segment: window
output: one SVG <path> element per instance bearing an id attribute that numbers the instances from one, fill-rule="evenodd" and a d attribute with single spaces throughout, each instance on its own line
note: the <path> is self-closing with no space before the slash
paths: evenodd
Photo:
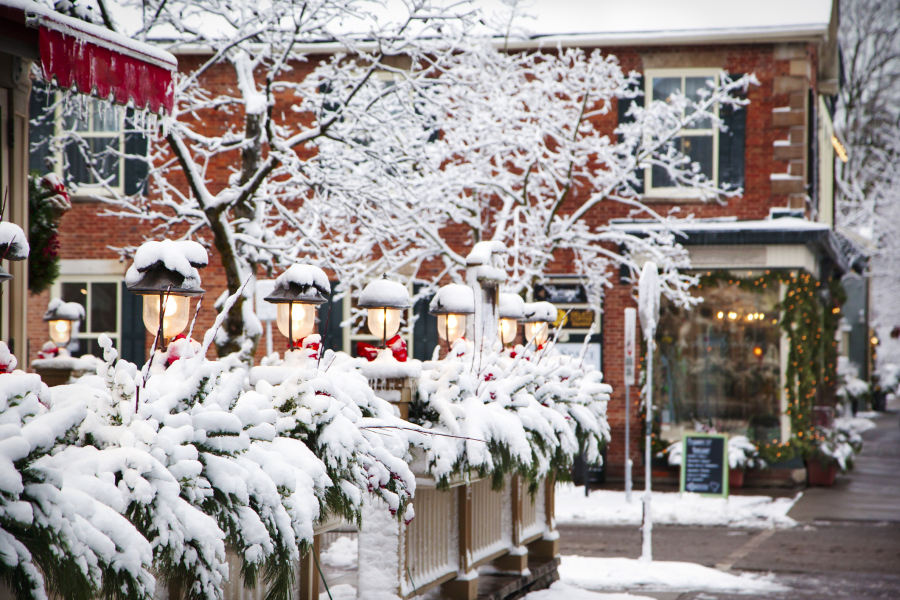
<path id="1" fill-rule="evenodd" d="M 778 308 L 781 294 L 778 286 L 762 289 L 752 289 L 720 280 L 717 284 L 707 285 L 691 293 L 704 297 L 703 303 L 691 309 L 679 308 L 663 297 L 657 336 L 658 352 L 654 361 L 654 399 L 658 406 L 662 437 L 670 442 L 680 440 L 683 433 L 693 431 L 697 425 L 709 426 L 720 432 L 746 435 L 754 440 L 767 441 L 781 438 L 782 395 L 781 390 L 781 353 L 782 333 Z"/>
<path id="2" fill-rule="evenodd" d="M 75 302 L 85 307 L 85 320 L 80 322 L 77 335 L 73 332 L 72 341 L 67 347 L 74 356 L 81 356 L 87 354 L 102 357 L 102 351 L 97 340 L 102 333 L 108 335 L 117 349 L 121 348 L 121 330 L 122 282 L 121 277 L 111 276 L 70 277 L 64 276 L 54 285 L 53 296 L 61 298 L 64 302 Z"/>
<path id="3" fill-rule="evenodd" d="M 709 88 L 709 82 L 718 82 L 718 71 L 702 69 L 680 69 L 678 70 L 647 70 L 645 80 L 645 97 L 648 101 L 668 101 L 673 94 L 680 93 L 695 101 L 700 101 L 700 91 Z M 719 133 L 709 118 L 691 124 L 690 129 L 684 129 L 675 142 L 676 148 L 693 162 L 698 164 L 702 173 L 713 182 L 718 182 L 719 160 Z M 663 168 L 654 166 L 645 170 L 645 178 L 648 195 L 681 195 L 690 194 L 690 190 L 679 190 Z"/>
<path id="4" fill-rule="evenodd" d="M 125 146 L 122 109 L 106 102 L 91 98 L 87 109 L 81 113 L 74 111 L 61 120 L 65 131 L 77 132 L 81 139 L 68 141 L 63 150 L 64 159 L 61 166 L 71 177 L 74 184 L 79 187 L 99 187 L 104 184 L 120 191 L 123 187 L 124 175 L 124 162 L 118 154 L 124 152 Z M 93 157 L 93 171 L 88 160 Z M 94 176 L 94 170 L 99 177 Z"/>

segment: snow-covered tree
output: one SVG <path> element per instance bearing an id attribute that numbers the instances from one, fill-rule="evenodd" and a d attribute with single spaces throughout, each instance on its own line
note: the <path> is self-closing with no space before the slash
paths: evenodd
<path id="1" fill-rule="evenodd" d="M 334 270 L 342 291 L 361 288 L 372 277 L 388 271 L 432 286 L 446 275 L 459 280 L 465 267 L 464 250 L 446 241 L 447 230 L 460 227 L 471 242 L 494 239 L 511 246 L 508 268 L 512 289 L 523 290 L 540 280 L 553 258 L 569 253 L 597 299 L 615 264 L 623 260 L 635 268 L 634 257 L 650 257 L 661 266 L 667 293 L 686 303 L 690 281 L 675 269 L 688 267 L 687 256 L 669 231 L 638 239 L 592 223 L 589 218 L 602 202 L 621 202 L 637 217 L 665 219 L 642 202 L 635 170 L 651 166 L 664 168 L 673 181 L 712 201 L 737 191 L 717 189 L 675 147 L 682 128 L 707 119 L 721 127 L 716 106 L 745 104 L 735 97 L 752 82 L 752 75 L 733 82 L 725 76 L 692 99 L 677 95 L 643 108 L 636 103 L 613 137 L 597 123 L 621 99 L 628 101 L 638 95 L 614 57 L 574 50 L 507 52 L 495 48 L 490 37 L 473 36 L 466 7 L 426 0 L 323 0 L 313 3 L 148 0 L 140 6 L 148 19 L 142 35 L 147 39 L 175 39 L 169 47 L 198 45 L 211 50 L 178 77 L 175 117 L 152 129 L 148 194 L 124 197 L 109 189 L 114 212 L 157 223 L 159 234 L 204 240 L 215 247 L 224 266 L 230 294 L 239 290 L 247 273 L 275 269 L 301 259 Z M 215 344 L 221 356 L 256 343 L 262 330 L 243 297 L 225 321 Z M 227 182 L 212 175 L 223 164 L 232 170 Z M 233 86 L 212 86 L 213 78 L 230 77 Z M 228 116 L 218 131 L 209 127 L 219 114 Z"/>
<path id="2" fill-rule="evenodd" d="M 900 260 L 900 244 L 895 233 L 900 226 L 900 107 L 900 6 L 895 2 L 881 2 L 877 0 L 851 0 L 842 4 L 840 35 L 846 81 L 842 87 L 836 117 L 836 127 L 848 145 L 848 163 L 838 162 L 837 180 L 839 185 L 837 225 L 859 237 L 872 253 L 869 263 L 876 327 L 886 347 L 878 352 L 883 360 L 900 361 L 900 343 L 890 337 L 890 332 L 900 324 L 900 314 L 895 299 L 900 291 L 897 265 Z"/>

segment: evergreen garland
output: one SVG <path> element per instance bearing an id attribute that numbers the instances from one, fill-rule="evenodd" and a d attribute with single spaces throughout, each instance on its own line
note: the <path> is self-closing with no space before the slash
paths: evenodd
<path id="1" fill-rule="evenodd" d="M 29 242 L 31 250 L 28 260 L 28 273 L 29 291 L 33 294 L 39 294 L 48 289 L 59 276 L 60 268 L 60 246 L 57 229 L 59 210 L 46 199 L 59 194 L 56 190 L 44 188 L 41 184 L 41 177 L 36 173 L 31 173 L 28 179 L 29 201 Z"/>

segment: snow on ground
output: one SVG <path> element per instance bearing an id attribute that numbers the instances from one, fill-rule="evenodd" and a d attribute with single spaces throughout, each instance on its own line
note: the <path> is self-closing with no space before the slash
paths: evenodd
<path id="1" fill-rule="evenodd" d="M 712 591 L 745 593 L 786 591 L 786 588 L 774 582 L 773 577 L 748 574 L 735 575 L 693 563 L 662 561 L 642 562 L 636 559 L 563 556 L 559 571 L 562 582 L 583 588 L 597 590 L 682 591 Z M 567 595 L 565 600 L 573 600 Z"/>
<path id="2" fill-rule="evenodd" d="M 358 539 L 347 536 L 342 536 L 333 541 L 329 546 L 321 555 L 321 562 L 326 565 L 339 568 L 357 568 L 358 546 Z"/>
<path id="3" fill-rule="evenodd" d="M 339 584 L 328 588 L 328 590 L 319 594 L 319 600 L 356 600 L 356 589 L 354 586 L 347 584 Z"/>
<path id="4" fill-rule="evenodd" d="M 530 593 L 525 598 L 525 600 L 653 600 L 647 596 L 639 596 L 626 593 L 600 593 L 579 588 L 560 581 L 556 581 L 548 589 Z"/>
<path id="5" fill-rule="evenodd" d="M 665 524 L 765 528 L 793 527 L 797 523 L 786 515 L 801 494 L 793 498 L 773 498 L 766 496 L 731 496 L 727 499 L 704 497 L 694 493 L 654 492 L 652 496 L 652 517 L 655 524 Z M 631 504 L 626 502 L 624 492 L 600 490 L 592 492 L 588 498 L 584 498 L 584 488 L 565 484 L 557 486 L 556 501 L 556 520 L 558 524 L 621 525 L 639 525 L 642 517 L 641 499 L 642 491 L 634 490 Z"/>

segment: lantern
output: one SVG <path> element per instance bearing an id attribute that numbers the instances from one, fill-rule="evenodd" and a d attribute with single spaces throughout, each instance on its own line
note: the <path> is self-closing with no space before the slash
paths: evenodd
<path id="1" fill-rule="evenodd" d="M 164 340 L 173 338 L 184 330 L 190 319 L 190 297 L 204 294 L 197 269 L 206 266 L 208 262 L 206 251 L 200 244 L 190 241 L 175 242 L 165 240 L 161 242 L 148 242 L 142 245 L 135 254 L 134 263 L 126 273 L 127 288 L 133 293 L 143 296 L 143 322 L 149 332 L 156 334 Z"/>
<path id="2" fill-rule="evenodd" d="M 557 320 L 557 310 L 555 306 L 548 302 L 525 303 L 524 319 L 520 320 L 524 323 L 524 331 L 526 340 L 530 343 L 533 342 L 536 347 L 546 343 L 549 337 L 549 325 Z"/>
<path id="3" fill-rule="evenodd" d="M 386 348 L 387 340 L 395 336 L 399 330 L 401 319 L 401 311 L 411 306 L 408 292 L 405 286 L 397 282 L 389 280 L 386 277 L 370 282 L 363 290 L 359 298 L 358 307 L 367 309 L 367 324 L 372 335 L 382 339 L 382 346 Z"/>
<path id="4" fill-rule="evenodd" d="M 505 345 L 513 343 L 516 337 L 518 321 L 524 319 L 525 315 L 525 302 L 519 295 L 510 293 L 501 293 L 499 296 L 499 324 L 498 329 L 501 342 Z"/>
<path id="5" fill-rule="evenodd" d="M 83 319 L 85 315 L 84 306 L 75 302 L 63 302 L 61 299 L 57 298 L 51 301 L 42 319 L 49 324 L 49 337 L 55 343 L 57 347 L 63 347 L 67 345 L 71 339 L 73 329 L 77 329 L 77 323 Z"/>
<path id="6" fill-rule="evenodd" d="M 327 296 L 331 291 L 327 276 L 323 270 L 311 265 L 293 265 L 276 279 L 273 292 L 264 300 L 277 305 L 276 323 L 280 332 L 290 340 L 291 348 L 299 340 L 313 333 L 316 319 L 316 307 L 327 302 Z"/>
<path id="7" fill-rule="evenodd" d="M 475 310 L 474 292 L 470 286 L 458 284 L 449 284 L 440 288 L 432 300 L 429 307 L 429 314 L 438 316 L 438 337 L 449 345 L 464 336 L 466 331 L 467 316 L 474 314 Z"/>

